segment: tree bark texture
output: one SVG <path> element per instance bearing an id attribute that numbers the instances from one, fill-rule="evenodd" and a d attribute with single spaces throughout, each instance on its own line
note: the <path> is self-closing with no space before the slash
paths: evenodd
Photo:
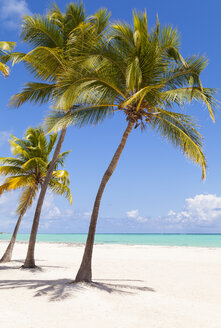
<path id="1" fill-rule="evenodd" d="M 107 169 L 101 181 L 96 197 L 92 213 L 91 218 L 86 244 L 82 261 L 79 270 L 75 279 L 75 282 L 92 282 L 92 274 L 91 265 L 93 248 L 98 215 L 101 199 L 106 185 L 113 173 L 116 167 L 119 160 L 121 154 L 125 146 L 128 137 L 133 128 L 135 123 L 133 121 L 129 121 L 128 125 L 123 135 L 120 143 Z"/>
<path id="2" fill-rule="evenodd" d="M 23 209 L 20 214 L 19 218 L 18 219 L 15 227 L 9 244 L 5 252 L 0 261 L 2 263 L 10 262 L 12 257 L 12 254 L 18 231 L 23 217 L 26 212 L 30 202 L 31 198 L 33 194 L 34 189 L 31 190 L 26 203 Z"/>
<path id="3" fill-rule="evenodd" d="M 34 255 L 36 240 L 41 212 L 44 200 L 48 185 L 51 179 L 58 157 L 60 153 L 61 149 L 63 143 L 67 128 L 63 128 L 61 131 L 60 136 L 55 149 L 48 171 L 42 186 L 41 189 L 38 200 L 36 208 L 32 226 L 29 242 L 27 254 L 24 264 L 22 267 L 25 268 L 36 268 Z"/>

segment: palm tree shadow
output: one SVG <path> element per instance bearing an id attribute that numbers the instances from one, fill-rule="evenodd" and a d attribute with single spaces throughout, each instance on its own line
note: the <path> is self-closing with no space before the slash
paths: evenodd
<path id="1" fill-rule="evenodd" d="M 131 294 L 134 294 L 139 291 L 144 291 L 155 292 L 155 290 L 154 289 L 149 287 L 132 285 L 126 284 L 110 283 L 92 282 L 91 281 L 90 286 L 91 286 L 105 291 L 109 293 Z M 128 281 L 127 279 L 126 281 Z"/>
<path id="2" fill-rule="evenodd" d="M 23 266 L 19 265 L 21 266 L 15 265 L 17 266 L 13 266 L 14 263 L 12 262 L 19 263 L 24 263 L 24 261 L 22 261 L 14 260 L 14 261 L 3 263 L 0 262 L 0 271 L 3 270 L 13 270 L 24 269 Z M 31 272 L 36 272 L 36 271 L 40 272 L 44 272 L 45 271 L 44 268 L 62 268 L 63 270 L 64 266 L 59 266 L 53 265 L 55 266 L 49 265 L 42 265 L 41 267 L 37 266 L 34 268 L 30 268 L 26 270 L 29 270 Z M 6 264 L 9 263 L 9 265 Z"/>
<path id="3" fill-rule="evenodd" d="M 16 270 L 20 268 L 20 267 L 17 266 L 15 267 L 5 265 L 1 265 L 0 267 L 0 271 L 3 270 Z"/>
<path id="4" fill-rule="evenodd" d="M 70 285 L 71 280 L 67 279 L 47 280 L 36 280 L 33 279 L 29 280 L 4 280 L 0 281 L 0 290 L 3 289 L 11 289 L 24 288 L 24 287 L 28 289 L 34 290 L 34 297 L 47 296 L 48 296 L 50 301 L 57 301 L 62 300 L 67 298 L 72 295 L 73 290 L 75 291 L 79 291 L 81 290 L 81 286 L 74 286 L 74 287 Z"/>
<path id="5" fill-rule="evenodd" d="M 110 293 L 127 294 L 134 294 L 139 291 L 148 291 L 155 292 L 155 290 L 151 288 L 147 287 L 142 287 L 133 285 L 112 283 L 103 283 L 94 281 L 90 283 L 77 283 L 69 279 L 45 280 L 36 280 L 4 280 L 0 281 L 0 289 L 8 289 L 25 288 L 29 289 L 34 290 L 34 297 L 48 296 L 49 301 L 60 301 L 76 295 L 76 293 L 83 292 L 91 288 L 95 288 L 101 291 Z"/>
<path id="6" fill-rule="evenodd" d="M 20 266 L 15 266 L 5 265 L 4 263 L 0 263 L 1 264 L 3 265 L 0 265 L 0 271 L 5 270 L 15 270 L 24 269 Z M 34 272 L 38 271 L 39 272 L 43 272 L 44 270 L 42 268 L 38 267 L 34 268 L 29 269 L 29 271 L 34 273 Z"/>

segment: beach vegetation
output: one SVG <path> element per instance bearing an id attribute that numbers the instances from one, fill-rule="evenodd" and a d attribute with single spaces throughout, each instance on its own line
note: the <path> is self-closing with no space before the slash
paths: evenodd
<path id="1" fill-rule="evenodd" d="M 161 26 L 158 19 L 156 24 L 152 29 L 148 28 L 146 11 L 142 13 L 133 11 L 133 25 L 119 21 L 111 25 L 109 33 L 97 42 L 85 45 L 82 50 L 75 43 L 70 51 L 72 55 L 70 68 L 62 74 L 58 82 L 57 97 L 57 110 L 52 111 L 47 120 L 48 129 L 57 131 L 68 125 L 83 126 L 89 124 L 95 125 L 102 122 L 106 118 L 122 113 L 127 125 L 116 151 L 100 183 L 94 204 L 83 258 L 75 280 L 90 282 L 92 278 L 91 264 L 96 227 L 101 199 L 106 185 L 113 173 L 116 167 L 129 135 L 133 130 L 138 128 L 142 131 L 149 129 L 166 139 L 189 159 L 200 166 L 202 170 L 202 178 L 205 179 L 206 173 L 206 160 L 203 150 L 203 137 L 199 131 L 199 127 L 194 118 L 184 113 L 184 108 L 187 104 L 197 101 L 206 106 L 213 121 L 215 120 L 214 113 L 216 107 L 215 90 L 211 88 L 205 88 L 200 78 L 201 72 L 206 68 L 208 61 L 204 56 L 194 55 L 184 59 L 181 54 L 180 47 L 180 36 L 177 30 L 169 25 Z"/>
<path id="2" fill-rule="evenodd" d="M 58 87 L 57 82 L 64 73 L 70 69 L 70 49 L 79 39 L 78 45 L 88 42 L 95 42 L 96 38 L 104 33 L 108 23 L 109 15 L 106 9 L 100 9 L 92 15 L 87 18 L 85 9 L 82 3 L 76 2 L 68 5 L 64 13 L 61 12 L 58 6 L 54 4 L 47 14 L 43 16 L 39 15 L 29 16 L 25 16 L 22 24 L 21 39 L 33 48 L 29 53 L 17 53 L 11 54 L 11 60 L 15 63 L 23 61 L 30 72 L 42 82 L 27 82 L 22 91 L 12 97 L 11 101 L 11 105 L 18 107 L 29 101 L 35 104 L 53 103 Z M 48 172 L 41 189 L 34 217 L 27 255 L 25 260 L 24 267 L 29 268 L 35 267 L 34 253 L 34 249 L 31 245 L 36 241 L 37 231 L 36 227 L 38 227 L 40 218 L 41 210 L 46 192 L 54 166 L 59 155 L 66 133 L 67 127 L 63 125 Z"/>
<path id="3" fill-rule="evenodd" d="M 46 136 L 44 131 L 41 127 L 35 128 L 27 128 L 24 138 L 20 139 L 12 135 L 9 140 L 11 150 L 13 157 L 0 157 L 0 175 L 6 177 L 0 187 L 0 195 L 15 190 L 21 190 L 21 194 L 18 203 L 17 211 L 16 212 L 19 216 L 16 224 L 9 244 L 0 262 L 7 262 L 11 261 L 14 246 L 19 228 L 23 218 L 26 212 L 36 198 L 44 182 L 49 167 L 51 162 L 50 157 L 55 145 L 57 138 L 57 134 L 50 134 L 48 139 Z M 69 153 L 69 150 L 60 154 L 56 162 L 56 164 L 49 183 L 49 187 L 50 191 L 56 194 L 61 195 L 68 199 L 71 204 L 72 202 L 72 197 L 69 186 L 70 185 L 69 174 L 64 168 L 65 160 Z"/>

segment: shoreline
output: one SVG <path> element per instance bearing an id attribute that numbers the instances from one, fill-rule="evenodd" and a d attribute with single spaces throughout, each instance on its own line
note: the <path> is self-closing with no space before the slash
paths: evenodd
<path id="1" fill-rule="evenodd" d="M 181 248 L 206 249 L 214 249 L 221 250 L 221 246 L 201 246 L 181 245 L 170 245 L 142 244 L 133 244 L 127 243 L 129 244 L 123 243 L 110 243 L 112 242 L 103 243 L 95 242 L 94 245 L 99 246 L 112 246 L 121 247 L 125 246 L 132 247 L 138 247 L 143 248 L 147 247 L 172 248 Z M 80 247 L 84 247 L 86 243 L 78 242 L 65 242 L 45 241 L 36 241 L 36 244 L 60 245 L 68 246 L 69 247 L 73 246 Z M 28 245 L 28 241 L 16 241 L 16 244 L 24 244 Z M 0 240 L 0 244 L 8 244 L 10 240 Z"/>

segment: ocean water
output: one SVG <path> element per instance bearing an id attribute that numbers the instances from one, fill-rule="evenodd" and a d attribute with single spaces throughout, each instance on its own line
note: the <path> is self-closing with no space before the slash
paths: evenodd
<path id="1" fill-rule="evenodd" d="M 137 234 L 96 234 L 95 243 L 100 244 L 118 244 L 141 245 L 150 245 L 173 246 L 180 246 L 203 247 L 221 247 L 221 234 Z M 87 234 L 38 234 L 37 238 L 37 242 L 67 243 L 85 243 Z M 29 238 L 29 234 L 18 234 L 17 240 L 27 242 Z M 0 241 L 10 240 L 11 234 L 0 234 Z"/>

